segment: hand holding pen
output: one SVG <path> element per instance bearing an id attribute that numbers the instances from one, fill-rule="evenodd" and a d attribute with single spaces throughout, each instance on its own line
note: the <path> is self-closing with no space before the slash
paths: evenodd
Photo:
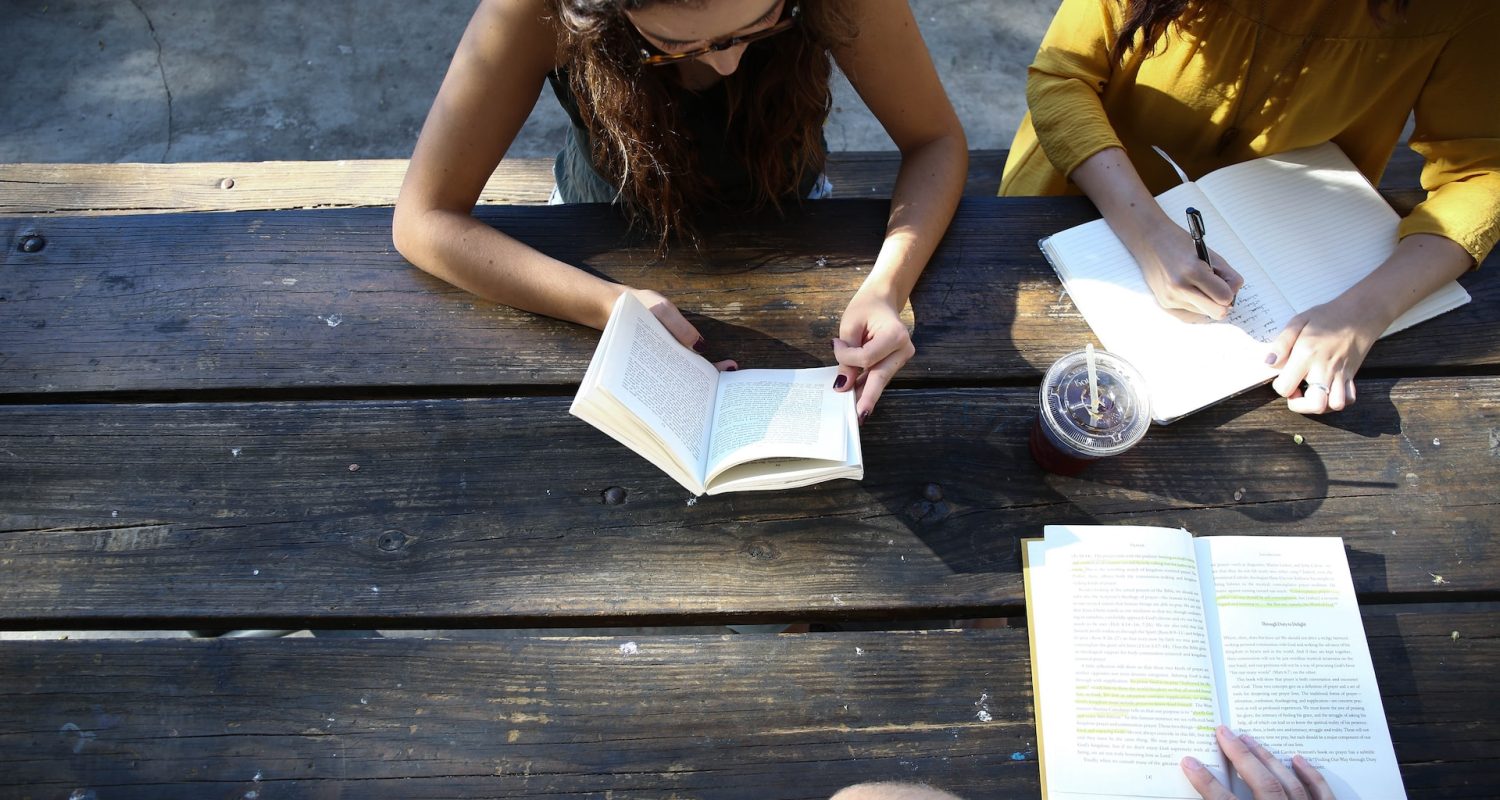
<path id="1" fill-rule="evenodd" d="M 1163 261 L 1163 279 L 1158 286 L 1151 281 L 1151 272 L 1146 273 L 1160 304 L 1170 310 L 1181 310 L 1218 319 L 1226 317 L 1244 280 L 1225 261 L 1210 250 L 1205 240 L 1206 228 L 1201 212 L 1190 207 L 1186 209 L 1188 231 L 1196 258 L 1180 250 L 1181 245 L 1158 249 Z M 1181 237 L 1180 230 L 1175 229 L 1167 234 Z M 1190 319 L 1192 314 L 1178 314 L 1185 319 Z"/>

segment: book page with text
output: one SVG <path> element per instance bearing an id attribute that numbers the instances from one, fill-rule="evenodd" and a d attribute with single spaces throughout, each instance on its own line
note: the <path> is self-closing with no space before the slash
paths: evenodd
<path id="1" fill-rule="evenodd" d="M 761 459 L 728 467 L 712 475 L 707 491 L 710 495 L 743 490 L 772 488 L 779 489 L 799 487 L 836 478 L 862 480 L 864 476 L 862 450 L 852 396 L 849 397 L 845 422 L 846 455 L 842 461 L 833 461 L 799 458 L 779 458 Z"/>
<path id="2" fill-rule="evenodd" d="M 1027 542 L 1037 682 L 1034 688 L 1044 744 L 1045 781 L 1050 797 L 1073 793 L 1198 798 L 1178 766 L 1183 756 L 1194 755 L 1222 778 L 1225 768 L 1214 738 L 1219 712 L 1193 543 L 1186 531 L 1119 526 L 1047 526 L 1045 541 Z"/>
<path id="3" fill-rule="evenodd" d="M 701 481 L 707 457 L 713 401 L 720 373 L 704 358 L 678 342 L 645 306 L 626 294 L 617 319 L 611 321 L 612 335 L 616 336 L 598 376 L 599 386 L 628 409 Z"/>
<path id="4" fill-rule="evenodd" d="M 1164 423 L 1272 378 L 1276 372 L 1263 364 L 1268 345 L 1294 313 L 1222 216 L 1193 184 L 1181 184 L 1156 198 L 1171 220 L 1186 228 L 1185 208 L 1192 206 L 1203 212 L 1207 243 L 1246 279 L 1227 320 L 1197 323 L 1182 321 L 1161 308 L 1130 252 L 1102 219 L 1050 236 L 1043 247 L 1075 303 L 1105 347 L 1138 368 L 1151 388 L 1153 418 Z"/>
<path id="5" fill-rule="evenodd" d="M 833 366 L 809 369 L 750 369 L 722 374 L 713 407 L 705 484 L 721 471 L 738 464 L 759 459 L 792 458 L 843 462 L 847 457 L 846 421 L 854 400 L 853 392 L 839 393 L 831 388 L 840 368 Z"/>
<path id="6" fill-rule="evenodd" d="M 1227 724 L 1237 731 L 1251 734 L 1285 761 L 1300 753 L 1320 770 L 1340 800 L 1405 797 L 1341 539 L 1334 537 L 1206 537 L 1198 540 L 1210 634 L 1220 655 Z"/>

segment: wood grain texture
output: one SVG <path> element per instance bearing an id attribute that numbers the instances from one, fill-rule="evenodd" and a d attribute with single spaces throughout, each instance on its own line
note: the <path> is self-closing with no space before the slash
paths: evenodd
<path id="1" fill-rule="evenodd" d="M 612 797 L 826 798 L 843 785 L 874 779 L 924 781 L 971 799 L 1035 796 L 1039 790 L 1026 632 L 1020 628 L 961 632 L 561 638 L 522 636 L 494 641 L 342 639 L 102 642 L 13 642 L 0 649 L 0 674 L 12 676 L 0 720 L 0 782 L 11 796 L 58 796 L 94 789 L 99 797 L 179 798 L 260 796 L 410 798 L 477 796 L 537 797 L 612 792 Z M 1395 612 L 1383 609 L 1365 614 L 1367 634 L 1398 759 L 1413 797 L 1487 797 L 1500 776 L 1500 698 L 1472 690 L 1489 682 L 1500 651 L 1500 611 Z"/>
<path id="2" fill-rule="evenodd" d="M 91 164 L 0 164 L 0 214 L 103 214 L 273 210 L 307 208 L 393 206 L 408 164 L 406 159 L 337 161 Z M 889 198 L 901 162 L 897 151 L 847 151 L 830 153 L 826 170 L 839 198 Z M 551 158 L 513 158 L 502 161 L 477 200 L 479 204 L 546 204 L 553 185 Z M 1421 157 L 1404 147 L 1394 154 L 1379 185 L 1403 212 L 1419 200 Z M 965 196 L 994 197 L 1008 150 L 972 150 L 970 154 Z"/>
<path id="3" fill-rule="evenodd" d="M 393 206 L 409 162 L 405 159 L 283 162 L 262 162 L 87 164 L 0 164 L 0 214 L 91 215 Z M 826 171 L 838 196 L 850 198 L 889 198 L 901 162 L 897 151 L 830 152 Z M 502 161 L 477 199 L 479 204 L 546 204 L 554 184 L 551 158 L 510 158 Z M 965 193 L 972 196 L 992 196 L 996 193 L 1006 150 L 972 150 Z"/>
<path id="4" fill-rule="evenodd" d="M 598 338 L 593 330 L 490 304 L 414 269 L 391 248 L 389 209 L 334 210 L 73 218 L 0 218 L 0 238 L 11 242 L 34 230 L 48 239 L 41 252 L 0 251 L 0 394 L 74 392 L 524 385 L 568 386 L 579 381 Z M 875 258 L 885 225 L 887 202 L 842 200 L 814 203 L 787 219 L 751 221 L 711 231 L 703 253 L 679 249 L 658 262 L 652 249 L 627 237 L 623 221 L 609 207 L 490 207 L 479 216 L 554 256 L 629 285 L 662 288 L 698 323 L 714 357 L 737 357 L 744 366 L 802 367 L 828 363 L 839 316 Z M 966 198 L 911 300 L 918 356 L 898 377 L 906 383 L 1034 381 L 1050 362 L 1091 337 L 1036 247 L 1038 238 L 1093 217 L 1092 205 L 1080 198 Z M 1396 372 L 1500 364 L 1500 279 L 1491 268 L 1463 278 L 1476 302 L 1377 344 L 1365 368 Z"/>
<path id="5" fill-rule="evenodd" d="M 1025 448 L 1035 410 L 1034 389 L 907 390 L 890 393 L 863 432 L 867 478 L 780 492 L 735 494 L 695 499 L 654 467 L 567 413 L 565 398 L 217 404 L 0 406 L 0 568 L 0 616 L 7 627 L 201 628 L 404 627 L 707 623 L 1015 614 L 1023 605 L 1017 543 L 1052 522 L 1181 526 L 1200 534 L 1338 535 L 1346 540 L 1357 590 L 1365 602 L 1444 597 L 1477 600 L 1500 589 L 1494 524 L 1500 504 L 1500 378 L 1368 380 L 1354 409 L 1325 419 L 1302 418 L 1264 389 L 1149 434 L 1141 446 L 1072 480 L 1040 473 Z M 626 490 L 623 505 L 602 502 L 611 486 Z"/>
<path id="6" fill-rule="evenodd" d="M 404 159 L 373 160 L 95 164 L 0 164 L 0 214 L 86 214 L 159 213 L 393 206 L 409 162 Z M 480 204 L 545 204 L 553 185 L 552 158 L 505 159 L 497 168 L 479 197 Z"/>

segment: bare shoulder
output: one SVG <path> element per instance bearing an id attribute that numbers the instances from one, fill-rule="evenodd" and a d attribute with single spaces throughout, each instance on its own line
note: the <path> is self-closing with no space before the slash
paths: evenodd
<path id="1" fill-rule="evenodd" d="M 920 39 L 911 7 L 905 0 L 836 0 L 836 4 L 844 17 L 848 19 L 857 33 L 848 43 L 851 48 L 860 49 L 861 40 L 872 34 L 878 38 L 914 34 Z"/>
<path id="2" fill-rule="evenodd" d="M 458 53 L 491 64 L 516 65 L 516 61 L 524 59 L 527 66 L 549 70 L 560 64 L 561 50 L 560 24 L 553 13 L 550 0 L 482 0 L 468 26 Z"/>

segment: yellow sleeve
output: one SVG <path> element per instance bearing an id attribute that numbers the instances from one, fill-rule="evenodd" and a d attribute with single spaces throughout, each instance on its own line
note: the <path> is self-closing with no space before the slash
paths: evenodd
<path id="1" fill-rule="evenodd" d="M 1113 40 L 1119 28 L 1116 0 L 1063 0 L 1041 44 L 1035 60 L 1028 70 L 1027 91 L 1028 106 L 1039 144 L 1052 164 L 1065 177 L 1086 159 L 1104 149 L 1122 146 L 1104 111 L 1100 96 L 1110 77 L 1116 56 Z"/>
<path id="2" fill-rule="evenodd" d="M 1500 100 L 1496 99 L 1493 81 L 1500 72 L 1500 9 L 1490 7 L 1465 23 L 1447 44 L 1434 66 L 1415 105 L 1415 127 L 1409 145 L 1426 160 L 1420 180 L 1428 195 L 1399 226 L 1400 237 L 1424 232 L 1444 236 L 1466 249 L 1479 265 L 1500 239 Z"/>

